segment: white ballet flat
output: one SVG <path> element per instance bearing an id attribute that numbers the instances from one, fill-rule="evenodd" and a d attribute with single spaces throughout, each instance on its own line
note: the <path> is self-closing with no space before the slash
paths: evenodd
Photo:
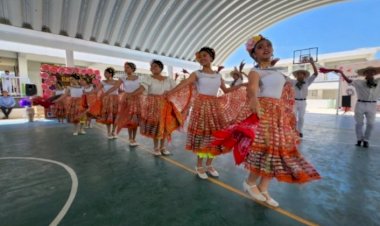
<path id="1" fill-rule="evenodd" d="M 171 151 L 170 153 L 169 151 L 165 149 L 161 149 L 161 151 L 162 155 L 166 156 L 171 155 Z"/>
<path id="2" fill-rule="evenodd" d="M 206 172 L 201 173 L 199 170 L 204 168 L 203 167 L 195 167 L 196 172 L 199 178 L 204 179 L 208 179 L 208 176 L 207 176 Z"/>
<path id="3" fill-rule="evenodd" d="M 267 191 L 263 191 L 265 192 L 261 192 L 261 195 L 262 193 L 264 197 L 267 197 L 265 202 L 269 205 L 273 207 L 278 207 L 279 205 L 279 203 L 271 197 L 269 195 Z"/>
<path id="4" fill-rule="evenodd" d="M 213 166 L 209 165 L 211 166 L 206 166 L 207 172 L 209 174 L 213 177 L 219 177 L 219 173 L 215 170 Z"/>
<path id="5" fill-rule="evenodd" d="M 255 193 L 252 191 L 252 187 L 253 188 L 257 187 L 256 183 L 255 185 L 249 185 L 245 180 L 243 183 L 243 188 L 245 192 L 246 192 L 255 200 L 263 202 L 266 201 L 265 195 L 264 197 L 261 193 Z"/>

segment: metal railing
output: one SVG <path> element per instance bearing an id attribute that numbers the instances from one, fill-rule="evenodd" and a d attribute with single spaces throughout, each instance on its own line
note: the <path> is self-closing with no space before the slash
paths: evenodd
<path id="1" fill-rule="evenodd" d="M 0 87 L 1 90 L 7 90 L 11 96 L 25 96 L 25 84 L 30 82 L 28 78 L 12 77 L 14 78 L 1 78 L 0 81 L 1 82 Z"/>

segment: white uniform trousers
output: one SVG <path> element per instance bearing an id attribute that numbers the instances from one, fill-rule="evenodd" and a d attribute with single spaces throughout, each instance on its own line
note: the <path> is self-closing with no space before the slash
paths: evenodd
<path id="1" fill-rule="evenodd" d="M 354 117 L 356 122 L 356 132 L 357 140 L 363 140 L 368 141 L 371 135 L 374 126 L 376 115 L 376 103 L 364 102 L 357 102 L 356 106 L 355 107 L 355 113 Z M 364 119 L 364 115 L 366 119 L 366 127 L 365 132 L 363 135 Z"/>
<path id="2" fill-rule="evenodd" d="M 304 117 L 306 110 L 306 100 L 296 100 L 295 103 L 295 114 L 297 118 L 297 129 L 299 133 L 303 133 Z"/>

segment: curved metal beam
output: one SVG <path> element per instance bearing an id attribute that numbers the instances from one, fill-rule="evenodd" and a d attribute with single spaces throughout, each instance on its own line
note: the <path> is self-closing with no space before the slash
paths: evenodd
<path id="1" fill-rule="evenodd" d="M 202 17 L 195 21 L 193 27 L 189 22 L 188 26 L 190 26 L 194 34 L 199 34 L 202 27 L 208 27 L 214 24 L 210 21 L 224 9 L 226 9 L 227 4 L 231 4 L 231 1 L 219 1 L 218 4 L 212 5 L 210 10 L 209 11 L 206 7 L 205 9 L 207 12 L 207 16 Z M 173 52 L 173 55 L 181 57 L 181 53 L 183 53 L 183 50 L 184 46 L 189 46 L 189 42 L 186 40 L 193 38 L 195 38 L 185 32 L 183 32 L 183 37 L 179 36 L 177 38 L 178 45 L 177 42 L 173 43 L 173 46 L 177 46 L 176 47 L 173 51 L 169 48 L 168 52 Z M 186 27 L 182 30 L 186 31 Z"/>
<path id="2" fill-rule="evenodd" d="M 312 8 L 326 4 L 327 0 L 323 0 L 310 4 L 299 4 L 289 8 L 288 7 L 289 11 L 283 14 L 273 15 L 255 26 L 254 29 L 256 33 L 263 29 L 263 28 L 267 27 L 276 22 L 287 17 L 303 11 Z M 222 63 L 228 56 L 235 49 L 243 42 L 249 37 L 250 33 L 252 36 L 252 31 L 247 30 L 243 30 L 239 32 L 237 32 L 235 37 L 231 37 L 230 40 L 235 40 L 237 41 L 233 41 L 223 49 L 220 53 L 220 59 L 219 57 L 217 63 Z M 243 41 L 238 41 L 241 40 Z"/>
<path id="3" fill-rule="evenodd" d="M 166 49 L 170 42 L 171 45 L 176 35 L 177 37 L 176 30 L 180 26 L 182 29 L 181 25 L 188 20 L 189 20 L 193 11 L 202 7 L 203 5 L 202 1 L 196 1 L 195 5 L 194 2 L 188 1 L 189 2 L 188 7 L 179 9 L 178 14 L 179 12 L 180 17 L 178 17 L 178 20 L 174 21 L 172 20 L 170 24 L 167 24 L 166 28 L 160 35 L 157 39 L 157 43 L 156 41 L 152 46 L 153 49 L 156 49 L 159 54 L 162 54 L 164 49 Z M 169 33 L 169 29 L 171 30 Z"/>
<path id="4" fill-rule="evenodd" d="M 152 43 L 152 38 L 157 36 L 157 32 L 162 31 L 162 28 L 168 19 L 174 12 L 176 9 L 182 7 L 180 6 L 184 4 L 184 1 L 174 1 L 173 4 L 167 4 L 163 10 L 163 13 L 160 13 L 159 18 L 158 16 L 157 20 L 153 21 L 151 26 L 155 29 L 149 28 L 153 30 L 150 31 L 145 33 L 147 34 L 139 38 L 140 42 L 141 50 L 144 51 L 150 51 L 147 48 L 148 43 Z"/>
<path id="5" fill-rule="evenodd" d="M 233 10 L 223 18 L 218 20 L 218 22 L 211 29 L 207 27 L 207 30 L 203 32 L 198 33 L 203 35 L 193 39 L 192 41 L 183 53 L 182 57 L 186 57 L 188 60 L 192 60 L 194 56 L 194 49 L 198 49 L 199 47 L 205 45 L 209 45 L 210 47 L 214 47 L 208 43 L 206 43 L 208 39 L 209 40 L 213 40 L 218 36 L 220 35 L 221 31 L 225 29 L 225 27 L 231 25 L 234 20 L 241 17 L 251 10 L 251 8 L 256 7 L 259 2 L 255 2 L 255 4 L 250 3 L 249 1 L 247 2 L 252 5 L 249 6 L 243 5 L 233 8 L 236 10 Z M 193 53 L 192 53 L 188 51 L 193 51 Z"/>
<path id="6" fill-rule="evenodd" d="M 188 31 L 190 31 L 197 32 L 195 31 L 197 30 L 193 31 L 193 27 L 198 23 L 196 21 L 203 17 L 201 16 L 203 15 L 207 15 L 210 10 L 214 7 L 215 3 L 212 1 L 205 1 L 207 2 L 202 5 L 202 8 L 192 13 L 189 18 L 185 21 L 184 20 L 184 24 L 178 26 L 182 29 L 179 29 L 177 34 L 167 47 L 164 48 L 165 51 L 169 53 L 173 53 L 173 49 L 178 48 L 178 44 L 182 41 L 185 36 L 188 35 Z M 173 55 L 173 57 L 178 57 L 177 55 Z"/>

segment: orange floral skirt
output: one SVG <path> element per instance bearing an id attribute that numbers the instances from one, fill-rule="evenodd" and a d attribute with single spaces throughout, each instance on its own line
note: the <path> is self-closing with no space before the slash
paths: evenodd
<path id="1" fill-rule="evenodd" d="M 55 113 L 56 118 L 61 119 L 65 118 L 66 116 L 66 112 L 65 105 L 66 101 L 65 100 L 61 100 L 63 101 L 60 101 L 56 103 L 55 104 L 55 110 L 54 115 Z"/>
<path id="2" fill-rule="evenodd" d="M 140 133 L 145 136 L 156 139 L 163 139 L 167 138 L 170 139 L 171 133 L 183 125 L 183 118 L 181 114 L 174 105 L 162 96 L 158 95 L 150 95 L 142 97 L 141 115 L 140 126 Z"/>
<path id="3" fill-rule="evenodd" d="M 245 96 L 245 90 L 241 90 L 218 97 L 198 94 L 193 102 L 189 120 L 189 124 L 187 132 L 186 150 L 190 150 L 196 153 L 206 153 L 214 155 L 219 155 L 231 151 L 221 146 L 215 146 L 211 145 L 214 139 L 213 134 L 214 132 L 225 128 L 233 123 L 238 113 L 239 106 L 244 104 Z M 239 101 L 239 97 L 243 98 L 243 102 Z"/>
<path id="4" fill-rule="evenodd" d="M 119 96 L 117 95 L 108 95 L 104 97 L 103 96 L 101 107 L 101 112 L 98 118 L 97 117 L 97 122 L 99 122 L 103 124 L 114 124 L 117 117 L 119 105 Z"/>
<path id="5" fill-rule="evenodd" d="M 141 115 L 141 98 L 140 96 L 136 97 L 128 98 L 127 99 L 125 95 L 122 95 L 119 112 L 118 115 L 116 122 L 117 128 L 117 133 L 119 133 L 120 132 L 122 128 L 129 128 L 134 129 L 138 127 L 140 121 Z"/>
<path id="6" fill-rule="evenodd" d="M 70 123 L 78 123 L 82 122 L 85 118 L 85 108 L 83 108 L 82 103 L 82 98 L 80 97 L 69 97 L 67 100 L 67 121 Z"/>
<path id="7" fill-rule="evenodd" d="M 306 161 L 298 150 L 297 146 L 299 142 L 299 138 L 297 133 L 294 128 L 292 120 L 288 120 L 289 115 L 284 102 L 278 99 L 270 98 L 259 98 L 260 108 L 258 115 L 260 120 L 255 133 L 256 135 L 250 151 L 245 160 L 245 166 L 250 172 L 267 177 L 274 177 L 281 181 L 291 183 L 303 183 L 318 179 L 320 179 L 320 175 L 312 165 Z"/>

